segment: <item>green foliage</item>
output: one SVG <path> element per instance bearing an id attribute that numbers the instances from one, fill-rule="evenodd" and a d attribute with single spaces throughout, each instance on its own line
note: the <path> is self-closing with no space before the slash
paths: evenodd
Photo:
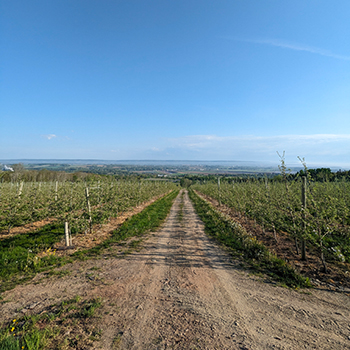
<path id="1" fill-rule="evenodd" d="M 223 181 L 220 188 L 220 199 L 222 203 L 234 209 L 241 215 L 245 215 L 253 219 L 265 229 L 272 231 L 283 231 L 298 239 L 305 239 L 310 247 L 314 247 L 324 254 L 326 260 L 350 261 L 350 183 L 344 181 L 336 182 L 313 182 L 309 174 L 309 170 L 305 168 L 304 173 L 308 178 L 306 209 L 302 209 L 302 187 L 301 178 L 289 182 L 286 167 L 281 176 L 282 182 L 268 181 L 261 179 L 231 184 Z M 202 184 L 196 184 L 191 187 L 202 193 L 218 200 L 217 184 L 213 181 Z"/>
<path id="2" fill-rule="evenodd" d="M 19 339 L 15 338 L 17 337 L 5 336 L 5 338 L 3 334 L 4 339 L 1 340 L 1 337 L 0 340 L 0 350 L 17 350 L 21 349 Z"/>
<path id="3" fill-rule="evenodd" d="M 187 178 L 181 178 L 180 183 L 181 186 L 185 188 L 189 188 L 192 184 L 192 180 L 191 180 Z"/>
<path id="4" fill-rule="evenodd" d="M 199 216 L 204 223 L 206 232 L 222 244 L 233 249 L 254 269 L 265 273 L 285 284 L 292 287 L 309 287 L 311 286 L 308 280 L 297 273 L 294 268 L 281 259 L 272 254 L 264 245 L 260 243 L 246 232 L 243 227 L 236 223 L 228 220 L 205 201 L 200 198 L 192 191 L 190 191 L 190 197 L 194 204 L 196 210 Z"/>
<path id="5" fill-rule="evenodd" d="M 67 259 L 57 258 L 51 247 L 64 237 L 63 221 L 69 221 L 72 234 L 81 234 L 88 228 L 88 218 L 84 193 L 85 185 L 69 184 L 59 184 L 57 197 L 61 199 L 56 202 L 54 198 L 55 192 L 55 187 L 51 188 L 53 196 L 53 200 L 50 205 L 53 214 L 57 214 L 57 222 L 45 226 L 37 231 L 2 239 L 0 247 L 0 292 L 10 288 L 19 283 L 31 278 L 35 273 L 62 265 L 67 262 Z M 112 183 L 108 182 L 104 183 L 90 184 L 92 189 L 90 199 L 92 208 L 93 223 L 102 223 L 110 217 L 117 217 L 118 213 L 132 208 L 140 203 L 165 193 L 176 187 L 173 183 L 163 183 L 146 182 L 118 181 Z M 148 230 L 154 229 L 167 214 L 169 208 L 164 204 L 176 194 L 172 193 L 159 203 L 155 202 L 150 209 L 146 209 L 146 214 L 140 213 L 139 216 L 142 220 L 133 226 L 134 219 L 129 220 L 113 235 L 112 239 L 94 248 L 87 255 L 81 251 L 77 255 L 85 258 L 89 255 L 98 254 L 102 247 L 106 247 L 113 241 L 117 241 L 135 235 L 139 235 Z M 72 194 L 78 188 L 77 195 L 81 200 L 80 204 L 71 204 Z M 37 256 L 42 251 L 46 252 L 45 256 Z M 23 197 L 27 188 L 23 187 Z M 76 203 L 80 201 L 75 199 Z"/>
<path id="6" fill-rule="evenodd" d="M 3 282 L 10 282 L 16 274 L 21 279 L 25 279 L 38 272 L 46 268 L 58 265 L 59 260 L 55 255 L 55 251 L 51 250 L 51 246 L 62 238 L 64 232 L 63 227 L 56 225 L 47 225 L 40 230 L 31 233 L 18 235 L 2 240 L 0 247 L 0 279 L 3 283 L 1 284 L 0 291 L 9 286 Z M 40 258 L 37 254 L 43 251 L 46 251 L 46 256 Z"/>
<path id="7" fill-rule="evenodd" d="M 89 318 L 93 316 L 95 312 L 95 310 L 102 306 L 102 299 L 100 298 L 96 298 L 98 299 L 94 299 L 86 303 L 82 311 L 81 312 L 81 317 L 85 318 Z"/>
<path id="8" fill-rule="evenodd" d="M 0 183 L 0 232 L 6 230 L 10 231 L 12 227 L 19 226 L 48 218 L 54 218 L 59 224 L 68 221 L 73 232 L 83 232 L 89 228 L 89 216 L 85 194 L 85 189 L 89 187 L 89 199 L 91 208 L 92 224 L 107 222 L 111 217 L 115 217 L 120 213 L 138 205 L 155 197 L 166 193 L 176 188 L 175 183 L 162 181 L 141 181 L 137 179 L 119 180 L 109 177 L 85 178 L 86 181 L 68 182 L 32 182 Z"/>

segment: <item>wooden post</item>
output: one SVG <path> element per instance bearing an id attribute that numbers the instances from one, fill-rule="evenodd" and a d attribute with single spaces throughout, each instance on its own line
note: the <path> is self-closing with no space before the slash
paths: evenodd
<path id="1" fill-rule="evenodd" d="M 305 176 L 303 176 L 302 179 L 302 205 L 303 215 L 302 213 L 303 219 L 303 233 L 305 233 L 306 225 L 305 221 L 306 219 L 306 192 L 307 180 Z M 305 261 L 306 259 L 306 253 L 305 238 L 303 237 L 301 237 L 301 259 Z"/>
<path id="2" fill-rule="evenodd" d="M 67 247 L 70 246 L 69 232 L 68 223 L 69 222 L 65 222 L 64 226 L 65 236 L 65 243 Z"/>
<path id="3" fill-rule="evenodd" d="M 70 246 L 72 247 L 73 246 L 72 241 L 72 237 L 71 232 L 69 229 L 69 234 Z"/>
<path id="4" fill-rule="evenodd" d="M 92 225 L 91 208 L 89 198 L 89 190 L 87 186 L 85 190 L 87 206 L 89 218 L 90 233 L 92 233 Z"/>
<path id="5" fill-rule="evenodd" d="M 99 180 L 97 185 L 98 193 L 98 204 L 100 204 L 101 192 L 100 180 Z"/>
<path id="6" fill-rule="evenodd" d="M 57 201 L 58 197 L 58 181 L 56 181 L 55 186 L 55 201 Z"/>
<path id="7" fill-rule="evenodd" d="M 142 204 L 141 203 L 141 180 L 139 180 L 139 198 L 138 205 Z"/>
<path id="8" fill-rule="evenodd" d="M 23 180 L 20 184 L 18 194 L 18 198 L 20 198 L 22 193 L 24 183 Z"/>
<path id="9" fill-rule="evenodd" d="M 71 210 L 73 206 L 73 183 L 71 183 L 71 190 L 70 205 Z"/>
<path id="10" fill-rule="evenodd" d="M 220 185 L 220 177 L 218 177 L 218 192 L 219 206 L 221 206 L 221 200 Z"/>

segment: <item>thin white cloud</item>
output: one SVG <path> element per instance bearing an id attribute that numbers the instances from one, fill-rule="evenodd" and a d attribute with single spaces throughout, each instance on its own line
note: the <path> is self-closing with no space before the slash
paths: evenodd
<path id="1" fill-rule="evenodd" d="M 170 143 L 184 146 L 190 148 L 197 147 L 201 148 L 204 147 L 208 147 L 214 144 L 233 143 L 233 142 L 242 143 L 248 142 L 257 143 L 278 143 L 282 142 L 287 143 L 293 143 L 298 142 L 319 144 L 322 143 L 346 141 L 350 141 L 350 134 L 314 134 L 310 135 L 290 135 L 266 136 L 255 136 L 253 135 L 225 137 L 213 135 L 192 135 L 176 138 L 171 138 L 167 139 Z"/>
<path id="2" fill-rule="evenodd" d="M 42 135 L 42 137 L 47 139 L 50 140 L 57 137 L 55 134 L 48 134 L 46 135 Z"/>
<path id="3" fill-rule="evenodd" d="M 330 51 L 315 47 L 296 43 L 289 42 L 284 40 L 274 39 L 240 39 L 236 38 L 234 40 L 252 43 L 268 45 L 291 50 L 298 51 L 303 51 L 319 55 L 337 59 L 342 60 L 350 61 L 350 56 L 336 54 Z"/>
<path id="4" fill-rule="evenodd" d="M 335 156 L 339 156 L 347 159 L 350 154 L 350 134 L 313 134 L 311 135 L 289 135 L 267 136 L 257 136 L 253 135 L 224 137 L 213 135 L 193 135 L 176 138 L 167 139 L 164 151 L 172 150 L 172 153 L 180 152 L 193 155 L 195 160 L 196 155 L 214 159 L 218 157 L 221 159 L 233 159 L 237 158 L 242 159 L 246 158 L 258 160 L 261 158 L 276 158 L 276 151 L 283 152 L 284 149 L 287 154 L 295 156 L 321 157 L 326 155 L 330 157 Z"/>

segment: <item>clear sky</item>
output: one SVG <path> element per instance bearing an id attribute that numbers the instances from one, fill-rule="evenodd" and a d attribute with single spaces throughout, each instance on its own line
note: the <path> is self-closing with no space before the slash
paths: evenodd
<path id="1" fill-rule="evenodd" d="M 304 157 L 308 164 L 350 166 L 350 0 L 95 0 L 0 0 L 0 159 L 29 158 L 130 160 L 135 159 L 272 161 L 278 163 L 277 152 L 286 151 L 287 163 L 298 163 L 297 156 Z"/>

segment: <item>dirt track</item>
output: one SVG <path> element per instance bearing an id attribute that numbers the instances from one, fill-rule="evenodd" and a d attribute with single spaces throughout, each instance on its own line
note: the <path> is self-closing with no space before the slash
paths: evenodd
<path id="1" fill-rule="evenodd" d="M 241 268 L 238 261 L 233 261 L 205 236 L 202 223 L 195 213 L 187 194 L 184 190 L 176 199 L 168 219 L 162 228 L 143 243 L 143 249 L 127 256 L 123 259 L 113 258 L 77 263 L 64 268 L 73 271 L 68 277 L 46 279 L 39 283 L 20 286 L 3 296 L 11 301 L 1 306 L 0 320 L 10 319 L 18 311 L 38 301 L 35 312 L 55 301 L 80 294 L 87 297 L 100 296 L 104 299 L 103 316 L 98 322 L 103 331 L 101 340 L 95 343 L 97 349 L 291 349 L 350 349 L 350 299 L 348 295 L 325 290 L 312 290 L 310 294 L 301 293 L 264 282 L 263 278 L 251 276 Z M 86 278 L 92 270 L 95 276 Z"/>

